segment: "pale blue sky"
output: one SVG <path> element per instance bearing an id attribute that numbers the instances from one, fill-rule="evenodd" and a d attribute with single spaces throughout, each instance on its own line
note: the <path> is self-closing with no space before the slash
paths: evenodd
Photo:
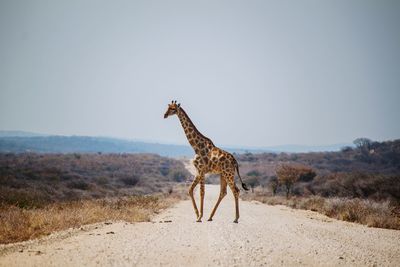
<path id="1" fill-rule="evenodd" d="M 172 143 L 187 143 L 176 117 L 164 121 L 163 116 L 168 103 L 173 99 L 179 100 L 201 132 L 221 145 L 250 146 L 268 146 L 284 144 L 318 145 L 347 142 L 363 136 L 378 140 L 400 138 L 400 1 L 148 1 L 30 1 L 0 0 L 0 130 L 22 130 L 52 134 L 109 136 L 137 139 L 157 140 Z"/>

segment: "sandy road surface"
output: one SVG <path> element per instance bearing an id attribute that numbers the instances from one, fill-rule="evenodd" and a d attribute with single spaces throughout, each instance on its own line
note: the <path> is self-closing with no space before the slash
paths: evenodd
<path id="1" fill-rule="evenodd" d="M 196 223 L 194 214 L 190 201 L 183 201 L 154 218 L 153 222 L 131 224 L 123 222 L 104 223 L 88 226 L 81 230 L 66 231 L 45 239 L 10 246 L 0 247 L 0 266 L 220 266 L 297 266 L 301 265 L 314 266 L 400 266 L 400 231 L 371 228 L 360 225 L 334 220 L 310 211 L 293 210 L 282 206 L 269 206 L 255 202 L 240 202 L 241 216 L 238 224 L 234 224 L 234 203 L 232 194 L 228 193 L 218 209 L 213 222 L 208 222 L 204 219 L 202 223 Z M 219 194 L 219 186 L 206 185 L 205 215 L 208 216 Z"/>

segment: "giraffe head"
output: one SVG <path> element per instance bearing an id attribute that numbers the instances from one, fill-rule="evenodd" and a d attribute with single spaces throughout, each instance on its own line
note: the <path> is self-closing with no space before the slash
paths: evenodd
<path id="1" fill-rule="evenodd" d="M 177 104 L 175 99 L 175 101 L 172 101 L 171 104 L 168 105 L 168 108 L 164 115 L 164 118 L 167 118 L 169 116 L 177 114 L 177 113 L 180 108 L 180 104 Z"/>

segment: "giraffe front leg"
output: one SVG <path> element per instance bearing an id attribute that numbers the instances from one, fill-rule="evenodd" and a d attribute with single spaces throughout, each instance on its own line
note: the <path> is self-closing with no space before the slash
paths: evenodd
<path id="1" fill-rule="evenodd" d="M 199 182 L 201 178 L 201 176 L 199 175 L 197 176 L 196 176 L 190 187 L 189 192 L 189 194 L 191 198 L 194 210 L 195 210 L 196 215 L 197 219 L 199 217 L 199 213 L 194 197 L 193 193 L 194 189 Z"/>
<path id="2" fill-rule="evenodd" d="M 201 222 L 201 220 L 203 216 L 204 197 L 205 193 L 205 182 L 204 178 L 200 180 L 200 214 L 198 215 L 197 222 Z"/>
<path id="3" fill-rule="evenodd" d="M 226 196 L 227 192 L 227 184 L 224 178 L 222 177 L 221 176 L 220 187 L 220 194 L 216 204 L 215 205 L 209 218 L 208 221 L 212 221 L 212 219 L 222 199 Z"/>

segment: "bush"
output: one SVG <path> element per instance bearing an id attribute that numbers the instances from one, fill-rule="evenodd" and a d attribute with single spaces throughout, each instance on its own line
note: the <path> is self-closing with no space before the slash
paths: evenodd
<path id="1" fill-rule="evenodd" d="M 134 176 L 126 177 L 121 178 L 121 180 L 124 184 L 125 185 L 130 186 L 134 186 L 139 182 L 139 178 L 138 177 L 133 175 Z"/>
<path id="2" fill-rule="evenodd" d="M 186 177 L 186 175 L 182 172 L 178 171 L 174 171 L 176 172 L 173 172 L 172 176 L 174 181 L 177 182 L 181 182 L 185 181 Z"/>
<path id="3" fill-rule="evenodd" d="M 250 186 L 252 188 L 256 187 L 256 186 L 260 185 L 260 181 L 259 181 L 258 177 L 254 176 L 249 177 L 251 178 L 246 178 L 246 184 Z"/>
<path id="4" fill-rule="evenodd" d="M 332 197 L 336 196 L 339 197 L 362 198 L 370 198 L 376 200 L 380 200 L 391 199 L 389 200 L 400 202 L 400 184 L 398 181 L 400 180 L 400 176 L 394 175 L 371 174 L 355 172 L 357 173 L 336 173 L 318 177 L 310 184 L 307 187 L 316 194 L 326 197 Z"/>
<path id="5" fill-rule="evenodd" d="M 69 182 L 67 186 L 72 189 L 88 190 L 89 188 L 89 184 L 87 182 L 80 180 L 75 180 L 77 181 L 73 181 Z"/>
<path id="6" fill-rule="evenodd" d="M 289 199 L 280 196 L 276 197 L 267 196 L 264 192 L 260 194 L 247 194 L 242 197 L 248 200 L 257 200 L 270 205 L 285 205 L 292 208 L 309 210 L 318 212 L 333 218 L 341 220 L 363 224 L 367 226 L 400 230 L 400 217 L 396 210 L 397 204 L 386 201 L 378 201 L 358 199 L 340 198 L 325 198 L 317 196 L 309 197 L 293 197 Z"/>
<path id="7" fill-rule="evenodd" d="M 260 176 L 260 172 L 256 170 L 253 170 L 249 172 L 248 171 L 247 176 Z"/>
<path id="8" fill-rule="evenodd" d="M 2 187 L 0 190 L 0 205 L 14 205 L 20 208 L 26 209 L 43 207 L 50 199 L 50 196 L 46 193 L 41 193 L 37 191 L 34 191 L 26 189 L 9 189 Z"/>

